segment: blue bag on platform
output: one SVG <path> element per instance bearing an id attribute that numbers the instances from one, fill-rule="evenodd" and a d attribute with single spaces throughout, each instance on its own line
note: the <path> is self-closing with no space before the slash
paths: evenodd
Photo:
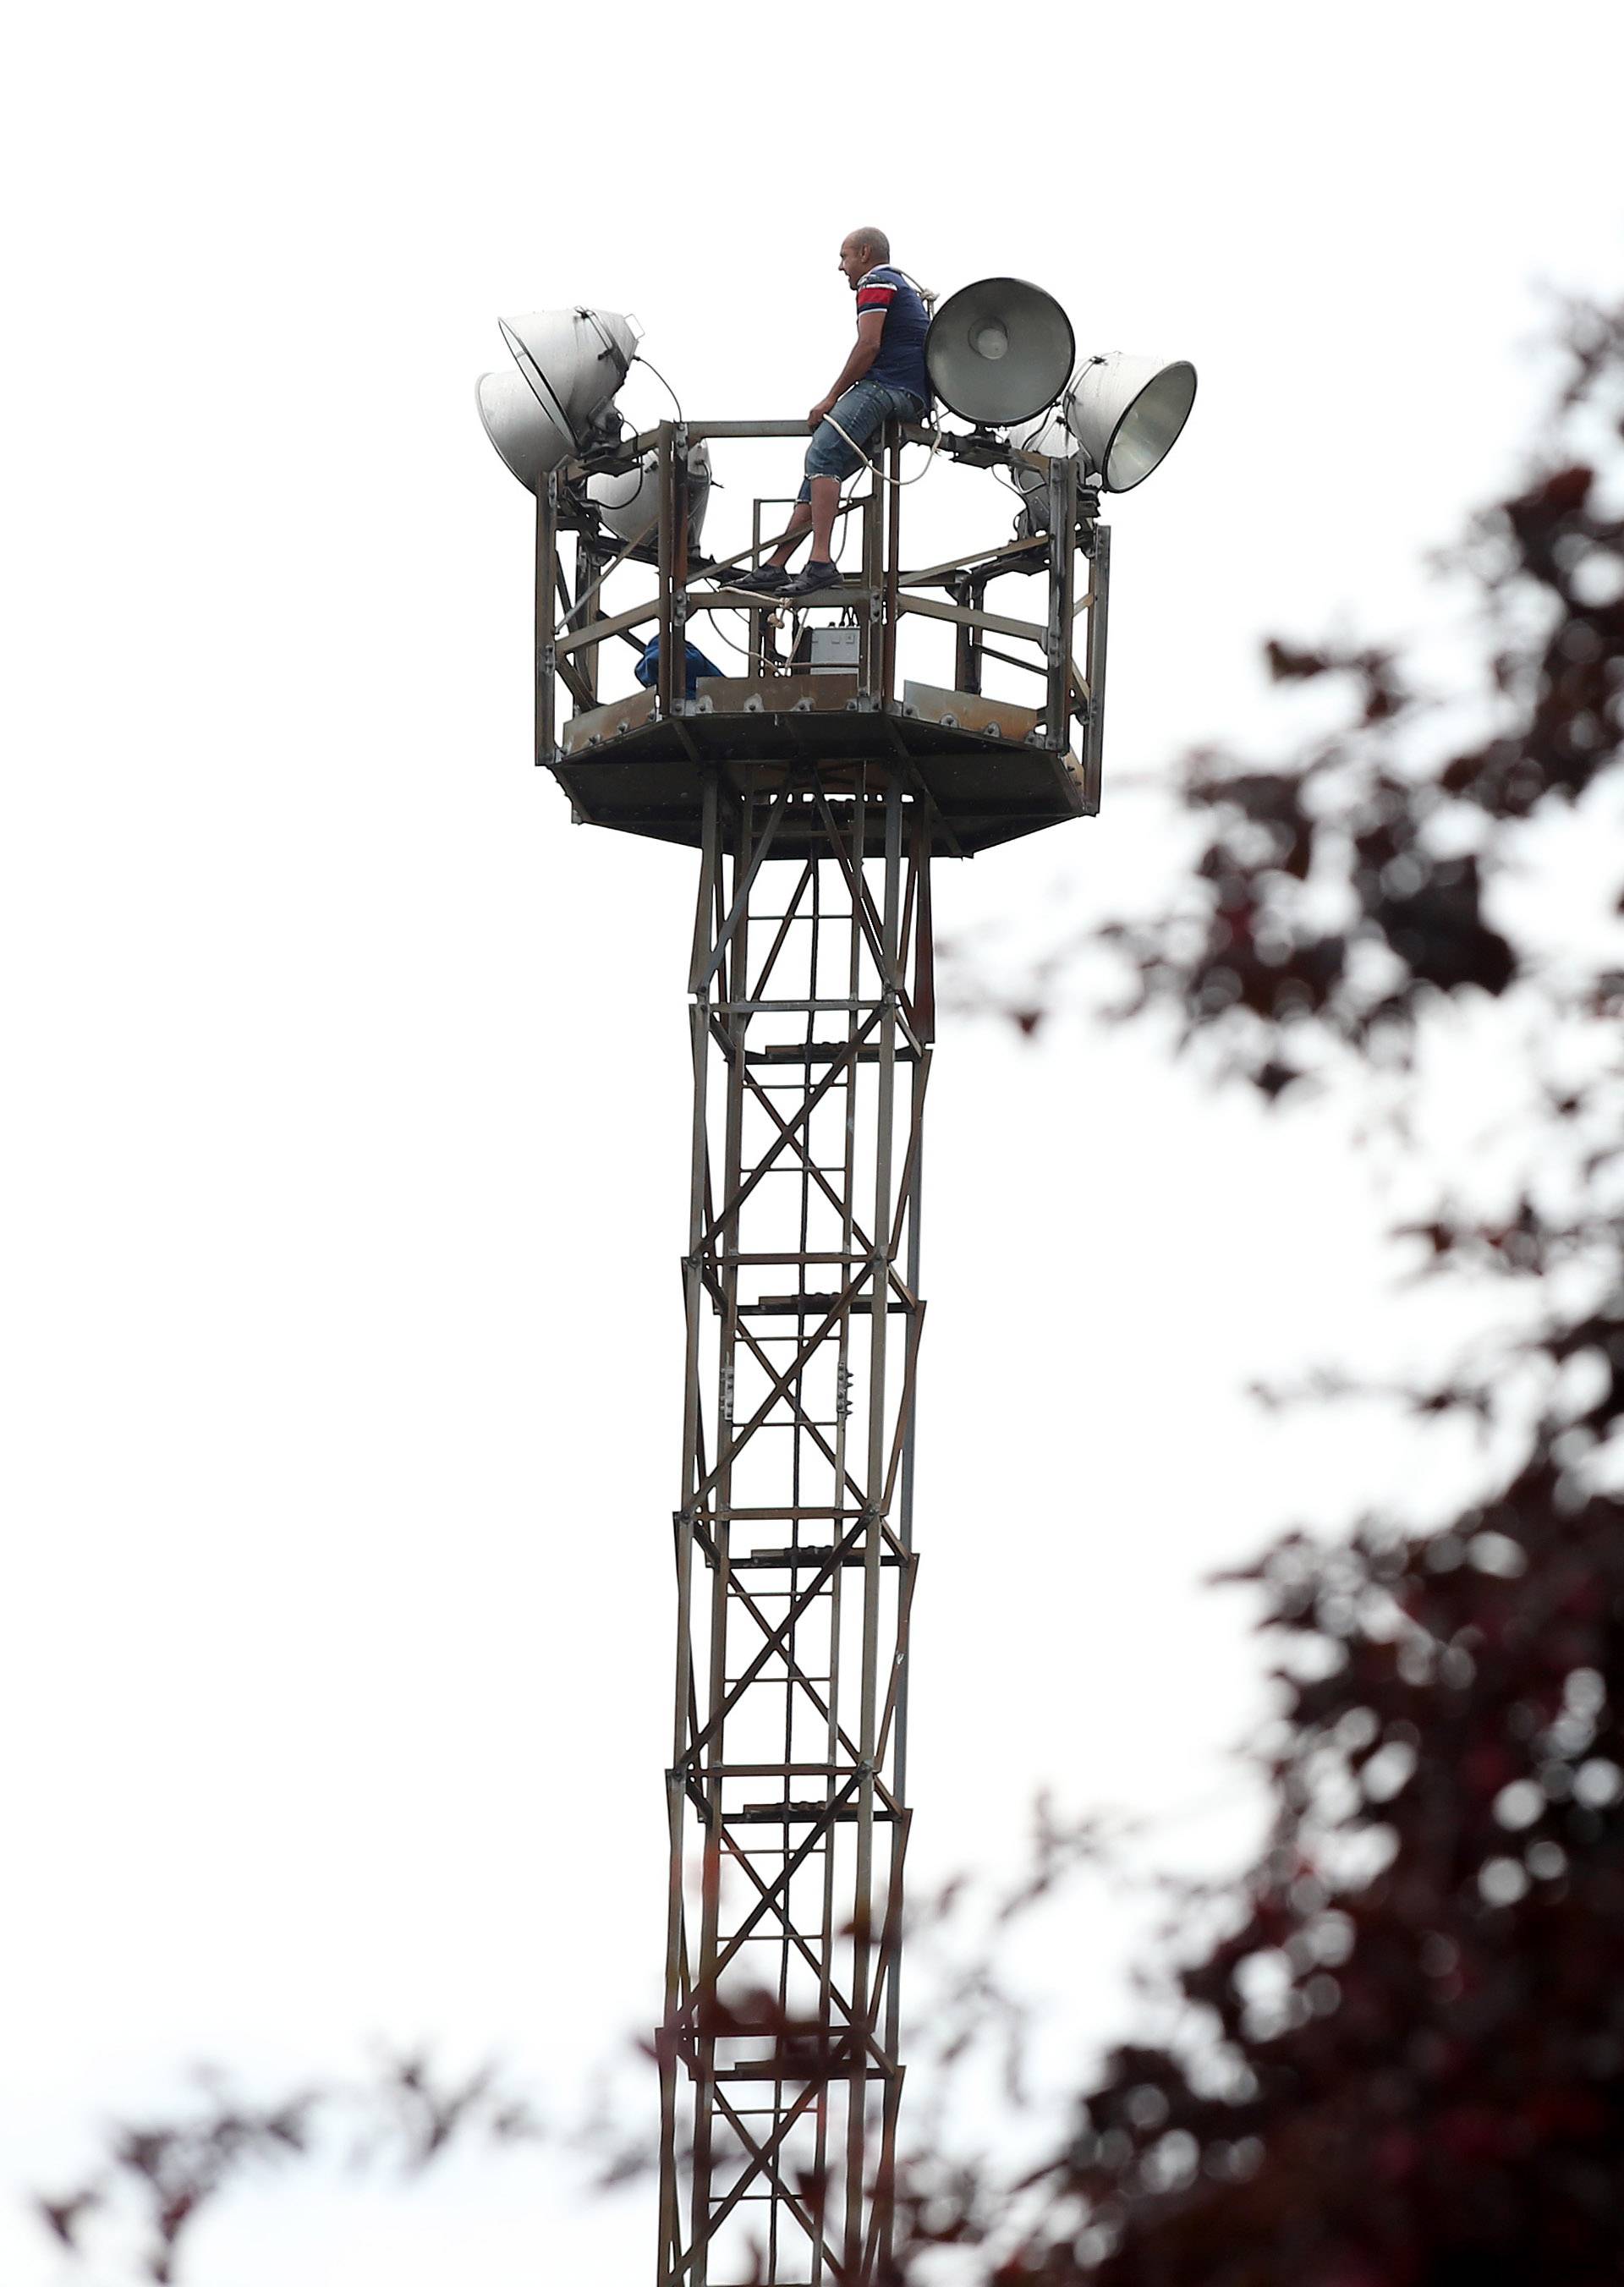
<path id="1" fill-rule="evenodd" d="M 722 672 L 691 642 L 685 645 L 685 696 L 691 700 L 696 696 L 697 679 L 701 677 L 719 677 Z M 634 671 L 636 681 L 644 687 L 654 687 L 658 678 L 660 649 L 660 638 L 657 634 L 645 650 Z"/>

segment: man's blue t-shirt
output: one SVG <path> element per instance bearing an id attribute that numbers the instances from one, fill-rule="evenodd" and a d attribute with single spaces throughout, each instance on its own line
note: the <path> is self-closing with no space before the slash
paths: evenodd
<path id="1" fill-rule="evenodd" d="M 897 270 L 881 265 L 865 274 L 857 287 L 858 316 L 872 310 L 883 310 L 884 320 L 879 351 L 865 378 L 894 389 L 911 391 L 928 409 L 932 400 L 924 356 L 924 343 L 931 321 L 920 295 Z"/>

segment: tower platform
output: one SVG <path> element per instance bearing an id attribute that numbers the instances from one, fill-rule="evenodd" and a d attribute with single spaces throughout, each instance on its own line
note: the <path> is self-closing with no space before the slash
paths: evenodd
<path id="1" fill-rule="evenodd" d="M 855 793 L 859 766 L 901 764 L 932 806 L 932 855 L 963 857 L 1097 809 L 1084 763 L 1047 743 L 1037 711 L 975 693 L 909 683 L 900 700 L 862 700 L 856 674 L 701 678 L 695 698 L 662 716 L 654 691 L 643 691 L 577 714 L 566 722 L 554 772 L 580 820 L 680 843 L 701 845 L 704 777 L 717 769 L 736 794 L 775 792 L 787 769 L 814 769 L 827 799 L 838 806 L 846 773 Z M 823 827 L 811 796 L 784 815 L 770 855 L 801 859 L 825 841 Z M 869 855 L 882 855 L 883 819 L 876 811 L 868 817 Z M 723 811 L 730 820 L 740 813 L 730 802 Z"/>

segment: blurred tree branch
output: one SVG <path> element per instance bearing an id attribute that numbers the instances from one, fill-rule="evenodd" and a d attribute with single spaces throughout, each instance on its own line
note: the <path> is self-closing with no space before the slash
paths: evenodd
<path id="1" fill-rule="evenodd" d="M 1208 749 L 1184 765 L 1175 798 L 1196 835 L 1196 863 L 1161 913 L 1091 924 L 1044 961 L 1009 1009 L 1027 1033 L 1063 1002 L 1067 961 L 1105 948 L 1129 970 L 1121 1021 L 1164 1009 L 1218 1072 L 1287 1105 L 1303 1087 L 1397 1072 L 1414 1089 L 1429 1025 L 1458 1002 L 1504 1009 L 1500 1051 L 1529 1065 L 1518 1195 L 1491 1213 L 1454 1197 L 1394 1233 L 1422 1249 L 1427 1275 L 1514 1283 L 1531 1296 L 1533 1329 L 1429 1387 L 1386 1389 L 1416 1415 L 1501 1419 L 1533 1367 L 1535 1398 L 1492 1492 L 1425 1533 L 1371 1515 L 1335 1543 L 1294 1531 L 1243 1576 L 1262 1588 L 1287 1708 L 1267 1761 L 1276 1808 L 1271 1846 L 1234 1896 L 1224 1932 L 1176 1971 L 1193 2031 L 1185 2044 L 1121 2047 L 1079 2102 L 1073 2134 L 1038 2175 L 1044 2204 L 1010 2242 L 1010 2188 L 961 2173 L 951 2198 L 922 2178 L 910 2270 L 939 2246 L 976 2247 L 1000 2287 L 1596 2287 L 1624 2275 L 1624 1092 L 1620 1052 L 1624 692 L 1624 305 L 1565 312 L 1566 361 L 1547 436 L 1519 491 L 1475 518 L 1449 569 L 1475 582 L 1485 641 L 1474 681 L 1445 708 L 1422 696 L 1401 647 L 1265 646 L 1276 682 L 1332 682 L 1346 693 L 1338 725 L 1283 764 Z M 1552 925 L 1535 946 L 1496 908 L 1499 886 L 1548 862 L 1541 833 L 1555 812 L 1579 812 L 1608 837 L 1611 914 L 1588 915 L 1564 874 L 1541 877 Z M 1360 1388 L 1333 1375 L 1297 1394 L 1324 1400 Z M 1472 735 L 1439 746 L 1439 727 L 1466 722 Z"/>
<path id="2" fill-rule="evenodd" d="M 62 2248 L 77 2256 L 99 2252 L 104 2237 L 129 2249 L 136 2276 L 173 2287 L 189 2234 L 200 2217 L 241 2180 L 291 2160 L 340 2156 L 354 2169 L 389 2161 L 408 2176 L 425 2170 L 455 2142 L 482 2141 L 500 2145 L 536 2140 L 543 2129 L 530 2104 L 486 2064 L 461 2081 L 440 2074 L 424 2052 L 387 2055 L 368 2078 L 305 2086 L 270 2105 L 248 2103 L 218 2072 L 201 2073 L 196 2101 L 168 2118 L 112 2124 L 99 2165 L 73 2190 L 35 2203 L 42 2222 Z"/>

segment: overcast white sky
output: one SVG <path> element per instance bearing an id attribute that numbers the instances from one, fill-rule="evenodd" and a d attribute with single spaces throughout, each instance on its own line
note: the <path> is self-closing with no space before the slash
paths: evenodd
<path id="1" fill-rule="evenodd" d="M 944 929 L 1032 910 L 1059 884 L 1081 914 L 1154 882 L 1168 860 L 1110 775 L 1155 772 L 1190 739 L 1281 735 L 1255 664 L 1263 631 L 1405 628 L 1421 606 L 1417 560 L 1506 470 L 1539 396 L 1537 280 L 1617 285 L 1620 18 L 1614 4 L 1117 7 L 1035 12 L 288 5 L 262 12 L 159 4 L 36 9 L 15 38 L 6 107 L 9 692 L 4 886 L 7 1406 L 3 2183 L 66 2180 L 106 2112 L 162 2103 L 195 2058 L 235 2060 L 255 2086 L 354 2063 L 369 2035 L 435 2036 L 457 2060 L 502 2049 L 558 2100 L 656 2007 L 678 1409 L 689 855 L 582 830 L 528 760 L 531 509 L 478 429 L 472 380 L 503 359 L 496 313 L 580 299 L 634 310 L 691 412 L 793 414 L 834 379 L 852 322 L 835 252 L 863 219 L 936 287 L 1014 270 L 1065 300 L 1081 344 L 1192 357 L 1201 395 L 1167 468 L 1117 509 L 1105 813 L 946 875 Z M 1061 1027 L 1034 1049 L 965 1019 L 939 1048 L 930 1140 L 914 1737 L 918 1868 L 1007 1862 L 1035 1788 L 1176 1814 L 1168 1855 L 1216 1864 L 1246 1833 L 1224 1753 L 1264 1702 L 1244 1603 L 1196 1585 L 1295 1508 L 1332 1518 L 1365 1492 L 1428 1498 L 1408 1448 L 1346 1428 L 1260 1426 L 1240 1389 L 1319 1354 L 1391 1355 L 1376 1206 L 1329 1115 L 1279 1125 L 1200 1095 L 1151 1042 Z M 643 2276 L 653 2208 L 585 2221 L 525 2163 L 396 2197 L 281 2187 L 199 2236 L 197 2287 Z M 1129 2022 L 1122 1927 L 1102 1920 L 1065 1967 L 1078 2054 Z M 62 2275 L 28 2227 L 0 2205 L 0 2271 L 19 2287 Z M 758 473 L 719 457 L 714 543 Z M 658 384 L 634 375 L 628 409 L 659 417 Z"/>

